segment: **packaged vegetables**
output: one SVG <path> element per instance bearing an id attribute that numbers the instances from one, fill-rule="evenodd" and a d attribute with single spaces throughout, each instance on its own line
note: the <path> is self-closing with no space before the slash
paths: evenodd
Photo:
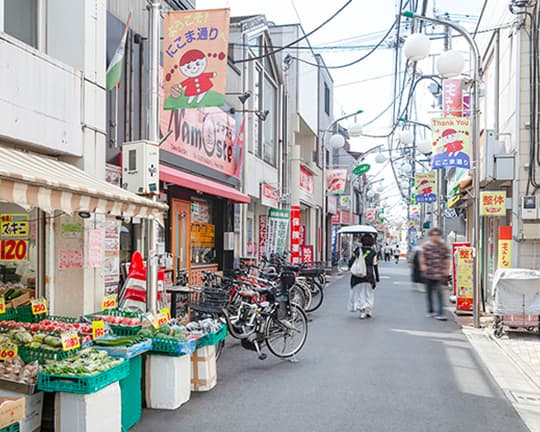
<path id="1" fill-rule="evenodd" d="M 47 374 L 65 376 L 89 376 L 98 374 L 122 363 L 125 360 L 110 357 L 105 351 L 101 351 L 90 348 L 86 348 L 81 350 L 75 355 L 60 361 L 52 361 L 43 366 L 42 372 Z"/>
<path id="2" fill-rule="evenodd" d="M 35 384 L 37 380 L 37 376 L 39 371 L 39 364 L 36 362 L 30 363 L 25 365 L 20 357 L 13 357 L 15 358 L 10 358 L 0 363 L 0 378 L 11 381 L 26 384 Z"/>

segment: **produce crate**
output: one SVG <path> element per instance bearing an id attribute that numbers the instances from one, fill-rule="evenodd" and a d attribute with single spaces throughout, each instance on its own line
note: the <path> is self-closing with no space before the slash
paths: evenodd
<path id="1" fill-rule="evenodd" d="M 195 339 L 192 339 L 185 342 L 181 342 L 177 340 L 173 340 L 168 338 L 154 337 L 152 339 L 152 352 L 174 356 L 179 356 L 183 355 L 190 354 L 195 351 L 197 343 Z"/>
<path id="2" fill-rule="evenodd" d="M 5 312 L 4 314 L 0 314 L 0 321 L 4 321 L 17 320 L 17 318 L 18 318 L 16 309 L 12 308 L 6 308 Z"/>
<path id="3" fill-rule="evenodd" d="M 128 346 L 114 346 L 108 347 L 97 345 L 93 347 L 98 350 L 102 350 L 107 352 L 109 356 L 119 358 L 130 359 L 137 356 L 141 354 L 152 350 L 152 342 L 149 338 L 139 343 Z"/>
<path id="4" fill-rule="evenodd" d="M 59 316 L 42 314 L 44 315 L 40 315 L 40 321 L 45 319 L 62 322 L 66 323 L 71 324 L 77 323 L 79 320 L 78 318 Z"/>
<path id="5" fill-rule="evenodd" d="M 197 340 L 197 349 L 201 348 L 206 346 L 215 345 L 222 341 L 226 338 L 227 334 L 227 327 L 223 323 L 220 329 L 212 333 L 207 334 L 198 339 Z"/>
<path id="6" fill-rule="evenodd" d="M 129 364 L 129 372 L 128 376 L 120 381 L 122 418 L 122 432 L 126 432 L 140 421 L 142 413 L 142 356 L 137 356 L 125 362 Z"/>
<path id="7" fill-rule="evenodd" d="M 26 306 L 22 306 L 15 308 L 15 316 L 14 320 L 24 322 L 37 322 L 41 320 L 42 319 L 42 315 L 33 315 L 31 305 L 24 305 Z"/>
<path id="8" fill-rule="evenodd" d="M 17 422 L 5 428 L 1 429 L 0 428 L 0 432 L 20 432 L 20 426 L 18 422 Z"/>
<path id="9" fill-rule="evenodd" d="M 78 349 L 67 351 L 50 351 L 27 347 L 23 346 L 19 346 L 18 353 L 22 360 L 26 363 L 31 363 L 35 361 L 42 365 L 48 361 L 55 360 L 62 360 L 73 355 L 77 353 Z"/>
<path id="10" fill-rule="evenodd" d="M 109 324 L 110 327 L 113 333 L 118 336 L 133 336 L 135 335 L 141 330 L 142 326 L 129 326 L 111 325 Z"/>
<path id="11" fill-rule="evenodd" d="M 140 313 L 131 311 L 127 311 L 116 309 L 110 309 L 112 310 L 107 310 L 88 315 L 87 316 L 91 321 L 95 316 L 106 315 L 115 316 L 131 318 L 140 318 L 142 321 L 142 317 Z M 109 324 L 109 326 L 114 334 L 120 336 L 132 336 L 137 334 L 141 329 L 143 325 L 137 326 L 123 326 L 119 325 Z"/>
<path id="12" fill-rule="evenodd" d="M 129 361 L 123 361 L 122 363 L 107 370 L 97 374 L 89 376 L 66 376 L 47 374 L 40 372 L 38 376 L 38 390 L 49 392 L 62 392 L 80 394 L 87 394 L 94 393 L 106 387 L 111 384 L 127 377 L 130 370 Z"/>

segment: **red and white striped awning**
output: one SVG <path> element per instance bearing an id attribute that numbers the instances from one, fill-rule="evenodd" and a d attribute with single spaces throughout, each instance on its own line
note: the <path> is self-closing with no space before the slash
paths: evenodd
<path id="1" fill-rule="evenodd" d="M 0 201 L 13 202 L 27 209 L 37 207 L 44 211 L 49 213 L 55 210 L 60 210 L 69 213 L 84 211 L 121 216 L 153 218 L 160 222 L 169 206 L 139 196 L 116 186 L 95 178 L 74 166 L 56 159 L 0 146 Z"/>

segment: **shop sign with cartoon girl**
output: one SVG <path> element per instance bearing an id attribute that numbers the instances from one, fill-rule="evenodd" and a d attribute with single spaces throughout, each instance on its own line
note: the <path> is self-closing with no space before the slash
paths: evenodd
<path id="1" fill-rule="evenodd" d="M 436 172 L 429 172 L 427 173 L 417 173 L 415 177 L 416 191 L 416 202 L 420 204 L 421 203 L 431 203 L 436 202 L 437 198 L 436 191 Z"/>
<path id="2" fill-rule="evenodd" d="M 213 9 L 207 10 L 173 11 L 165 13 L 164 28 L 163 61 L 163 88 L 165 96 L 164 109 L 171 110 L 185 108 L 193 108 L 217 106 L 223 106 L 225 101 L 229 22 L 230 9 Z"/>
<path id="3" fill-rule="evenodd" d="M 446 118 L 431 119 L 433 146 L 432 168 L 435 169 L 449 168 L 454 167 L 467 169 L 471 167 L 470 157 L 471 141 L 471 119 L 462 117 L 446 117 Z"/>

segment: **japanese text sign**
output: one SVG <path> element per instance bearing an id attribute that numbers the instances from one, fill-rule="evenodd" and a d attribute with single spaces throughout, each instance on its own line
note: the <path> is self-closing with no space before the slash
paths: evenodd
<path id="1" fill-rule="evenodd" d="M 511 268 L 512 264 L 512 226 L 499 226 L 498 254 L 498 268 Z"/>
<path id="2" fill-rule="evenodd" d="M 265 183 L 261 183 L 261 203 L 268 207 L 277 208 L 279 203 L 279 192 L 276 188 L 269 185 Z"/>
<path id="3" fill-rule="evenodd" d="M 461 311 L 471 311 L 473 308 L 473 279 L 474 257 L 474 248 L 470 247 L 460 247 L 456 249 L 455 256 L 455 260 L 456 296 L 457 294 L 456 310 Z"/>
<path id="4" fill-rule="evenodd" d="M 77 332 L 73 330 L 69 330 L 62 333 L 61 332 L 62 350 L 64 351 L 68 351 L 80 348 L 80 340 L 79 336 Z"/>
<path id="5" fill-rule="evenodd" d="M 345 193 L 347 178 L 347 169 L 331 169 L 326 171 L 326 187 L 328 195 L 336 195 Z"/>
<path id="6" fill-rule="evenodd" d="M 28 214 L 2 214 L 0 217 L 0 237 L 5 238 L 14 238 L 12 237 L 24 238 L 28 237 L 29 231 Z"/>
<path id="7" fill-rule="evenodd" d="M 311 245 L 306 245 L 302 246 L 302 261 L 303 263 L 312 264 L 313 262 L 313 246 Z"/>
<path id="8" fill-rule="evenodd" d="M 38 299 L 33 299 L 31 300 L 31 304 L 32 314 L 34 315 L 47 314 L 48 311 L 46 299 L 42 298 L 36 298 Z"/>
<path id="9" fill-rule="evenodd" d="M 18 345 L 10 342 L 4 342 L 0 347 L 0 361 L 4 361 L 8 359 L 12 359 L 18 355 Z"/>
<path id="10" fill-rule="evenodd" d="M 171 110 L 182 108 L 194 108 L 224 105 L 226 78 L 230 9 L 225 9 L 174 11 L 165 13 L 164 26 L 163 59 L 164 89 L 165 95 L 164 108 Z"/>
<path id="11" fill-rule="evenodd" d="M 458 248 L 463 247 L 469 247 L 472 245 L 468 242 L 455 242 L 453 243 L 452 244 L 452 273 L 453 293 L 455 296 L 457 292 L 456 287 L 456 252 Z"/>
<path id="12" fill-rule="evenodd" d="M 96 339 L 100 337 L 104 336 L 105 332 L 104 320 L 94 320 L 96 321 L 92 321 L 92 339 Z"/>
<path id="13" fill-rule="evenodd" d="M 433 153 L 432 162 L 432 169 L 438 169 L 455 167 L 458 168 L 470 168 L 471 132 L 471 119 L 463 117 L 447 117 L 445 118 L 436 118 L 431 120 Z"/>
<path id="14" fill-rule="evenodd" d="M 436 172 L 429 172 L 427 173 L 417 173 L 415 177 L 416 193 L 416 203 L 432 203 L 437 200 L 436 189 Z"/>
<path id="15" fill-rule="evenodd" d="M 291 250 L 291 260 L 292 264 L 299 264 L 301 260 L 300 237 L 300 228 L 301 224 L 300 219 L 300 215 L 301 211 L 299 206 L 291 206 L 291 236 L 290 240 Z"/>
<path id="16" fill-rule="evenodd" d="M 104 245 L 104 231 L 96 229 L 91 229 L 88 234 L 88 265 L 93 268 L 102 267 L 103 263 Z"/>
<path id="17" fill-rule="evenodd" d="M 481 191 L 480 194 L 480 216 L 504 216 L 506 212 L 506 191 Z"/>
<path id="18" fill-rule="evenodd" d="M 116 309 L 117 305 L 117 297 L 116 293 L 111 295 L 107 295 L 105 296 L 103 301 L 102 302 L 102 310 Z"/>
<path id="19" fill-rule="evenodd" d="M 268 215 L 259 215 L 258 228 L 258 242 L 259 247 L 258 254 L 258 258 L 261 259 L 266 253 L 267 242 L 268 236 Z"/>
<path id="20" fill-rule="evenodd" d="M 287 238 L 289 223 L 289 210 L 284 210 L 270 209 L 268 218 L 267 245 L 266 251 L 268 254 L 275 253 L 283 253 L 286 247 Z"/>
<path id="21" fill-rule="evenodd" d="M 313 198 L 314 182 L 313 178 L 313 174 L 306 166 L 300 165 L 300 198 L 306 201 L 311 201 Z"/>
<path id="22" fill-rule="evenodd" d="M 443 82 L 443 114 L 446 118 L 447 116 L 454 117 L 461 117 L 463 112 L 463 94 L 462 83 L 461 79 L 444 79 Z"/>

